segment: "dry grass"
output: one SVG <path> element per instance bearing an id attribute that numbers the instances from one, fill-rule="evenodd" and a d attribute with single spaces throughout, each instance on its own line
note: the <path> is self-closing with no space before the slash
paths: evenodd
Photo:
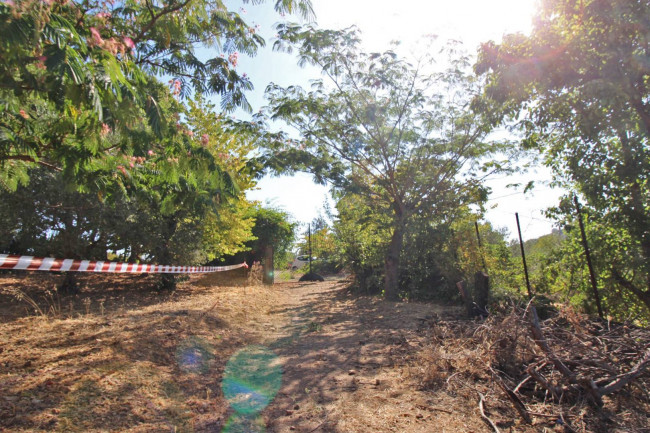
<path id="1" fill-rule="evenodd" d="M 155 277 L 90 275 L 82 277 L 82 290 L 77 296 L 63 297 L 51 291 L 63 276 L 44 274 L 0 274 L 0 432 L 208 432 L 223 431 L 232 412 L 222 393 L 221 385 L 227 361 L 235 351 L 252 344 L 266 344 L 283 364 L 282 388 L 271 405 L 256 419 L 243 420 L 258 426 L 249 431 L 288 432 L 486 432 L 492 430 L 480 415 L 479 400 L 484 396 L 483 411 L 502 432 L 650 432 L 650 378 L 647 373 L 621 392 L 605 397 L 603 409 L 596 408 L 581 392 L 570 389 L 557 401 L 531 379 L 520 385 L 516 393 L 532 415 L 532 425 L 524 422 L 495 380 L 495 374 L 512 390 L 526 378 L 526 368 L 533 365 L 552 382 L 561 385 L 561 378 L 530 336 L 529 324 L 519 312 L 479 321 L 459 320 L 456 308 L 418 303 L 388 303 L 372 297 L 356 297 L 346 290 L 346 281 L 318 283 L 282 283 L 270 288 L 258 284 L 259 277 L 237 272 L 192 277 L 171 294 L 154 291 Z M 622 372 L 637 362 L 639 350 L 650 343 L 648 332 L 631 326 L 593 322 L 568 310 L 541 325 L 553 350 L 579 374 L 603 373 L 580 361 L 598 356 Z M 32 300 L 16 299 L 16 289 Z"/>
<path id="2" fill-rule="evenodd" d="M 160 431 L 218 431 L 228 416 L 227 404 L 221 393 L 221 377 L 226 360 L 238 348 L 259 341 L 269 320 L 269 313 L 285 294 L 262 286 L 249 286 L 241 275 L 214 274 L 202 277 L 194 277 L 173 293 L 159 294 L 135 278 L 114 276 L 109 279 L 112 286 L 108 289 L 106 275 L 97 283 L 86 277 L 80 295 L 61 299 L 61 312 L 47 310 L 48 296 L 43 287 L 53 287 L 58 276 L 29 275 L 3 276 L 2 322 L 0 326 L 0 365 L 3 374 L 0 380 L 0 431 L 36 431 L 40 430 L 68 432 L 111 431 L 147 432 Z M 17 299 L 9 292 L 18 288 L 31 298 L 30 303 Z"/>

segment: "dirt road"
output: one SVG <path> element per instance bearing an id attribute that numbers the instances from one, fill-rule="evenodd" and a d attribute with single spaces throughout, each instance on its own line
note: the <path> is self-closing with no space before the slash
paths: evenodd
<path id="1" fill-rule="evenodd" d="M 453 315 L 452 309 L 417 303 L 388 303 L 377 298 L 353 295 L 347 289 L 347 282 L 334 280 L 321 283 L 284 282 L 271 287 L 255 285 L 241 277 L 207 276 L 192 279 L 166 295 L 143 288 L 143 278 L 115 279 L 89 276 L 80 295 L 61 299 L 47 308 L 44 289 L 56 285 L 55 276 L 20 275 L 4 277 L 0 286 L 0 432 L 58 431 L 63 432 L 272 432 L 489 432 L 478 414 L 474 395 L 469 399 L 421 386 L 427 363 L 420 359 L 430 341 L 430 321 Z M 257 355 L 262 362 L 261 374 L 248 381 L 238 381 L 236 361 L 249 364 Z M 28 310 L 24 300 L 10 294 L 19 289 L 41 303 L 41 314 Z M 235 408 L 249 399 L 260 407 L 240 417 Z M 249 384 L 257 381 L 267 394 L 251 393 Z M 259 351 L 254 356 L 244 351 L 251 349 Z"/>
<path id="2" fill-rule="evenodd" d="M 448 395 L 445 401 L 437 401 L 431 392 L 419 390 L 421 383 L 416 357 L 426 343 L 430 320 L 455 314 L 452 309 L 417 303 L 390 303 L 371 297 L 356 297 L 347 291 L 345 282 L 328 281 L 323 283 L 283 283 L 275 286 L 289 294 L 285 304 L 272 313 L 286 322 L 276 335 L 268 335 L 265 342 L 280 357 L 283 367 L 282 387 L 275 399 L 263 414 L 269 432 L 419 432 L 486 431 L 486 427 L 474 413 L 476 408 L 464 407 L 463 399 L 453 403 L 461 406 L 450 407 Z M 458 416 L 467 410 L 467 416 Z"/>

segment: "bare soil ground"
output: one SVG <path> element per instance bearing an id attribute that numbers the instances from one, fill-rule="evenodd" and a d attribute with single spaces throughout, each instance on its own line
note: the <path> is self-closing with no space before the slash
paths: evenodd
<path id="1" fill-rule="evenodd" d="M 162 294 L 153 290 L 154 277 L 84 275 L 81 294 L 69 298 L 46 294 L 63 277 L 47 274 L 0 274 L 0 432 L 62 431 L 66 432 L 491 432 L 478 408 L 479 390 L 485 394 L 484 409 L 502 431 L 568 431 L 551 417 L 535 417 L 533 425 L 524 425 L 495 387 L 486 387 L 485 364 L 472 354 L 472 347 L 453 344 L 453 336 L 444 334 L 436 323 L 458 322 L 458 308 L 419 303 L 392 303 L 349 293 L 347 281 L 334 279 L 319 283 L 282 282 L 270 287 L 256 284 L 239 271 L 193 277 L 174 292 Z M 248 415 L 237 415 L 232 408 L 238 403 L 223 392 L 223 380 L 233 368 L 227 363 L 235 353 L 250 348 L 266 348 L 277 356 L 282 383 L 270 400 Z M 645 423 L 643 408 L 625 408 L 639 418 L 635 426 Z M 35 300 L 41 311 L 36 313 L 29 299 Z M 17 301 L 16 289 L 28 296 Z M 242 394 L 243 398 L 254 398 L 256 393 Z"/>

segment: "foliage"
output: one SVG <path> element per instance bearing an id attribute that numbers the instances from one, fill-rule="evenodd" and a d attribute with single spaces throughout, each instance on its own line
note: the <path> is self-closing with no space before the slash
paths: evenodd
<path id="1" fill-rule="evenodd" d="M 296 46 L 301 64 L 313 64 L 321 69 L 328 82 L 315 81 L 310 92 L 294 85 L 286 89 L 272 84 L 267 89 L 271 118 L 284 120 L 302 133 L 302 141 L 275 142 L 269 157 L 270 164 L 303 168 L 306 164 L 318 180 L 332 182 L 335 187 L 360 199 L 373 218 L 387 220 L 385 248 L 383 252 L 385 293 L 388 298 L 397 299 L 399 291 L 400 255 L 407 226 L 414 219 L 425 215 L 434 220 L 443 219 L 454 207 L 484 199 L 487 193 L 480 183 L 481 177 L 503 168 L 501 163 L 487 158 L 502 147 L 485 139 L 489 129 L 479 116 L 468 110 L 468 103 L 480 88 L 480 83 L 467 72 L 468 58 L 461 55 L 451 58 L 449 70 L 438 73 L 431 70 L 434 58 L 421 58 L 413 66 L 392 51 L 380 53 L 366 53 L 359 50 L 359 33 L 353 29 L 339 31 L 304 29 L 290 25 L 279 25 L 279 47 Z"/>
<path id="2" fill-rule="evenodd" d="M 457 267 L 460 273 L 459 277 L 467 282 L 469 287 L 473 285 L 475 272 L 482 271 L 488 273 L 492 295 L 497 301 L 509 298 L 517 300 L 521 299 L 526 292 L 525 283 L 521 261 L 513 252 L 506 241 L 508 233 L 506 229 L 496 229 L 488 222 L 478 224 L 481 241 L 481 246 L 479 248 L 475 225 L 476 216 L 468 212 L 465 217 L 458 219 L 452 226 L 453 233 L 450 241 L 453 247 Z"/>
<path id="3" fill-rule="evenodd" d="M 378 213 L 368 206 L 364 199 L 357 194 L 346 192 L 341 192 L 333 196 L 337 199 L 336 207 L 338 214 L 333 226 L 339 259 L 341 266 L 352 272 L 355 278 L 356 289 L 366 293 L 380 293 L 383 288 L 383 260 L 387 244 L 387 240 L 390 236 L 390 220 L 386 213 Z"/>
<path id="4" fill-rule="evenodd" d="M 256 204 L 249 210 L 249 217 L 256 221 L 251 231 L 254 239 L 246 243 L 247 250 L 246 257 L 247 262 L 258 261 L 262 261 L 264 257 L 264 248 L 272 245 L 274 253 L 274 263 L 278 269 L 288 261 L 289 255 L 292 249 L 295 237 L 295 230 L 296 224 L 290 221 L 290 216 L 284 211 L 277 209 L 265 207 Z"/>
<path id="5" fill-rule="evenodd" d="M 243 157 L 251 148 L 251 137 L 235 131 L 236 126 L 228 123 L 212 111 L 214 107 L 198 98 L 187 113 L 188 124 L 181 124 L 181 133 L 172 136 L 167 145 L 158 144 L 144 156 L 133 156 L 122 161 L 124 165 L 111 176 L 121 178 L 122 187 L 105 198 L 101 193 L 81 192 L 74 190 L 59 173 L 43 168 L 30 171 L 31 182 L 12 191 L 1 191 L 3 205 L 0 214 L 7 223 L 0 234 L 0 246 L 6 251 L 46 256 L 105 260 L 108 253 L 119 253 L 122 260 L 155 262 L 163 264 L 199 264 L 244 250 L 246 242 L 252 238 L 253 219 L 245 216 L 252 204 L 246 201 L 238 184 L 250 189 L 254 184 Z"/>
<path id="6" fill-rule="evenodd" d="M 245 200 L 244 192 L 253 186 L 255 174 L 245 158 L 252 149 L 253 129 L 228 120 L 202 99 L 201 93 L 221 95 L 221 110 L 250 109 L 243 92 L 252 88 L 250 79 L 236 70 L 239 52 L 252 56 L 264 42 L 253 27 L 219 0 L 121 1 L 90 0 L 81 2 L 21 0 L 0 3 L 0 32 L 7 36 L 0 41 L 0 103 L 4 109 L 0 113 L 0 190 L 4 198 L 7 227 L 1 231 L 0 246 L 9 251 L 83 258 L 105 258 L 109 252 L 123 254 L 123 260 L 194 264 L 242 251 L 252 238 L 253 217 L 247 215 L 253 205 Z M 313 16 L 309 0 L 279 0 L 274 5 L 277 12 L 298 13 L 305 19 Z M 201 56 L 215 56 L 204 60 L 196 51 L 199 47 L 212 48 Z M 186 108 L 182 101 L 194 93 L 196 99 Z M 158 80 L 171 78 L 167 87 Z"/>
<path id="7" fill-rule="evenodd" d="M 202 218 L 203 233 L 202 248 L 206 251 L 208 260 L 220 259 L 226 256 L 231 256 L 246 249 L 245 243 L 253 239 L 252 229 L 254 225 L 254 219 L 250 214 L 253 204 L 246 199 L 245 192 L 255 186 L 254 175 L 248 164 L 248 155 L 254 148 L 255 137 L 250 130 L 242 128 L 237 124 L 216 113 L 214 105 L 205 101 L 200 94 L 194 100 L 189 102 L 187 121 L 195 137 L 199 139 L 203 148 L 207 150 L 217 163 L 234 181 L 238 188 L 237 194 L 232 196 L 220 196 L 218 209 L 211 211 Z"/>
<path id="8" fill-rule="evenodd" d="M 313 272 L 320 274 L 328 274 L 335 273 L 341 270 L 342 266 L 342 261 L 337 250 L 337 240 L 333 231 L 326 219 L 319 215 L 310 223 L 309 230 L 305 230 L 297 242 L 297 248 L 300 254 L 304 254 L 309 255 L 310 250 L 309 237 L 309 232 L 311 232 L 311 255 L 318 259 L 312 265 Z"/>
<path id="9" fill-rule="evenodd" d="M 599 269 L 606 291 L 629 291 L 650 308 L 650 151 L 649 140 L 650 116 L 647 30 L 650 7 L 647 2 L 635 0 L 548 0 L 541 2 L 530 37 L 519 34 L 506 35 L 501 44 L 490 43 L 483 44 L 476 70 L 487 77 L 486 99 L 476 100 L 475 106 L 487 112 L 495 123 L 505 119 L 516 120 L 525 134 L 524 146 L 538 149 L 545 157 L 545 163 L 554 170 L 557 182 L 568 188 L 578 190 L 585 200 L 593 221 L 608 229 L 599 232 L 608 235 L 593 242 L 611 243 L 611 249 L 601 249 L 603 267 Z M 563 206 L 567 219 L 572 212 Z"/>
<path id="10" fill-rule="evenodd" d="M 232 11 L 220 0 L 123 1 L 87 0 L 82 2 L 60 1 L 18 0 L 0 3 L 0 31 L 4 36 L 0 42 L 0 103 L 4 108 L 0 114 L 0 186 L 11 190 L 28 182 L 30 168 L 38 165 L 62 172 L 67 180 L 72 180 L 82 189 L 105 189 L 107 171 L 116 165 L 112 159 L 130 155 L 143 156 L 158 141 L 168 139 L 177 122 L 178 107 L 160 101 L 170 92 L 157 82 L 157 77 L 170 77 L 175 96 L 186 97 L 193 91 L 222 95 L 222 109 L 249 108 L 243 92 L 252 88 L 249 78 L 236 70 L 239 51 L 251 56 L 264 41 L 238 13 Z M 309 0 L 276 1 L 275 9 L 280 12 L 297 12 L 308 18 L 312 16 Z M 198 46 L 212 47 L 215 58 L 200 60 L 195 50 Z"/>

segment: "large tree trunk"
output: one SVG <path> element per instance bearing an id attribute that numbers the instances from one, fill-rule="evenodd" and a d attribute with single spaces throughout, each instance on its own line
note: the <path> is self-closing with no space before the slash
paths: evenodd
<path id="1" fill-rule="evenodd" d="M 385 258 L 385 283 L 384 288 L 385 296 L 387 300 L 395 301 L 399 300 L 399 280 L 400 254 L 402 249 L 405 227 L 405 222 L 402 214 L 395 219 L 395 226 Z"/>

